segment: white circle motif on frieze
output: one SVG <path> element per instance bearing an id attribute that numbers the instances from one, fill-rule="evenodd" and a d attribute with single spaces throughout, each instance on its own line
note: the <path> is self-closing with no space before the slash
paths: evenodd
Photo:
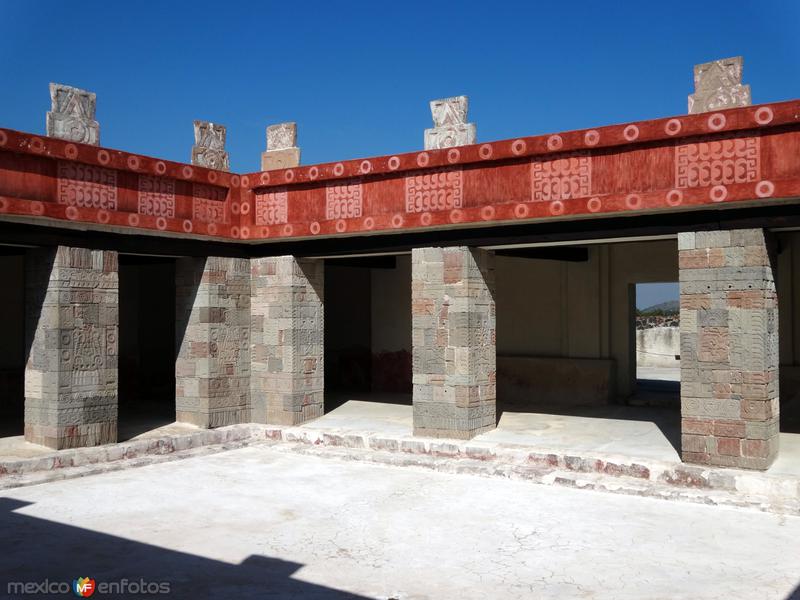
<path id="1" fill-rule="evenodd" d="M 720 113 L 716 113 L 708 117 L 707 124 L 710 130 L 716 131 L 720 130 L 724 128 L 726 124 L 726 116 Z"/>
<path id="2" fill-rule="evenodd" d="M 761 125 L 766 125 L 770 123 L 773 119 L 774 115 L 772 109 L 766 106 L 763 106 L 756 110 L 754 117 L 756 122 Z"/>

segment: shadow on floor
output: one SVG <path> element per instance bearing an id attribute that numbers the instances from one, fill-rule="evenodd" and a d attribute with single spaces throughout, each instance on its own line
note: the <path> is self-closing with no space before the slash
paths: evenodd
<path id="1" fill-rule="evenodd" d="M 146 432 L 171 424 L 176 420 L 174 400 L 170 402 L 155 402 L 151 403 L 141 402 L 132 407 L 120 404 L 118 415 L 118 442 L 127 441 Z"/>
<path id="2" fill-rule="evenodd" d="M 252 555 L 239 564 L 231 564 L 29 516 L 15 512 L 31 504 L 8 498 L 0 498 L 0 528 L 3 532 L 0 557 L 0 597 L 50 597 L 54 596 L 37 590 L 30 594 L 20 592 L 14 582 L 69 584 L 78 577 L 94 578 L 98 587 L 98 597 L 118 597 L 152 598 L 162 596 L 181 598 L 295 598 L 356 600 L 365 597 L 291 578 L 304 565 L 266 556 Z M 169 584 L 169 592 L 137 593 L 131 587 L 104 595 L 99 585 L 115 583 L 119 586 L 124 579 L 141 586 L 140 582 Z M 216 541 L 208 538 L 208 548 L 212 549 Z M 72 597 L 71 588 L 66 592 Z"/>

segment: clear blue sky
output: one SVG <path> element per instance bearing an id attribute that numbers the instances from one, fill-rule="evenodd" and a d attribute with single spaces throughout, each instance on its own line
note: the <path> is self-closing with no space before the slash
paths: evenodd
<path id="1" fill-rule="evenodd" d="M 645 309 L 658 304 L 669 301 L 675 301 L 679 300 L 679 287 L 678 283 L 669 282 L 671 283 L 652 283 L 636 284 L 635 299 L 635 304 L 637 309 Z"/>
<path id="2" fill-rule="evenodd" d="M 800 97 L 800 2 L 530 2 L 257 2 L 153 2 L 0 0 L 0 81 L 0 126 L 43 133 L 49 81 L 63 82 L 97 92 L 102 145 L 183 161 L 189 159 L 193 118 L 227 124 L 233 171 L 257 171 L 267 123 L 297 120 L 304 164 L 413 150 L 422 146 L 422 130 L 430 124 L 429 99 L 467 93 L 480 140 L 499 139 L 685 113 L 694 63 L 740 54 L 745 56 L 745 81 L 751 84 L 755 103 Z"/>

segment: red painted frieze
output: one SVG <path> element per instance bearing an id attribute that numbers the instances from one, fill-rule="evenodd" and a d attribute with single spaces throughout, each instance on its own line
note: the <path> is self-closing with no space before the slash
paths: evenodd
<path id="1" fill-rule="evenodd" d="M 58 173 L 58 202 L 68 207 L 91 208 L 109 210 L 117 210 L 117 182 L 116 171 L 96 166 L 64 161 L 58 161 L 57 165 Z"/>
<path id="2" fill-rule="evenodd" d="M 591 195 L 591 159 L 587 152 L 569 154 L 550 160 L 534 160 L 531 164 L 532 188 L 532 201 L 537 202 L 543 202 L 585 197 Z"/>
<path id="3" fill-rule="evenodd" d="M 455 169 L 434 168 L 428 171 L 410 174 L 405 177 L 405 212 L 410 213 L 423 213 L 434 211 L 457 209 L 463 207 L 463 180 L 461 168 Z"/>
<path id="4" fill-rule="evenodd" d="M 457 147 L 283 169 L 240 175 L 0 128 L 0 214 L 126 227 L 134 231 L 156 230 L 224 239 L 253 241 L 402 231 L 420 228 L 465 227 L 623 213 L 667 211 L 732 202 L 767 202 L 800 197 L 800 100 L 575 131 Z"/>
<path id="5" fill-rule="evenodd" d="M 175 181 L 159 177 L 140 175 L 139 180 L 138 213 L 151 216 L 174 218 L 175 214 Z"/>
<path id="6" fill-rule="evenodd" d="M 353 181 L 345 184 L 333 183 L 327 185 L 325 189 L 326 200 L 325 207 L 325 219 L 336 219 L 362 217 L 363 207 L 363 189 L 360 181 Z"/>
<path id="7" fill-rule="evenodd" d="M 283 224 L 287 223 L 287 202 L 288 194 L 285 188 L 281 188 L 263 193 L 259 193 L 255 194 L 255 225 L 270 225 Z"/>
<path id="8" fill-rule="evenodd" d="M 743 137 L 676 145 L 675 162 L 675 188 L 701 187 L 760 181 L 760 137 Z"/>

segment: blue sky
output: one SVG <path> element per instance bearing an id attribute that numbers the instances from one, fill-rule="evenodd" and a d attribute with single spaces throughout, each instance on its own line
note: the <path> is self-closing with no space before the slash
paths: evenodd
<path id="1" fill-rule="evenodd" d="M 694 63 L 740 54 L 745 56 L 745 81 L 751 84 L 755 103 L 800 97 L 800 3 L 794 2 L 410 2 L 148 2 L 0 0 L 0 21 L 5 25 L 0 40 L 0 126 L 43 133 L 49 81 L 59 81 L 97 92 L 102 145 L 188 162 L 192 140 L 192 121 L 199 118 L 227 124 L 233 171 L 257 171 L 267 123 L 297 120 L 304 164 L 415 150 L 422 146 L 422 131 L 431 121 L 427 100 L 464 93 L 471 97 L 470 118 L 477 123 L 479 140 L 499 139 L 685 113 Z"/>
<path id="2" fill-rule="evenodd" d="M 41 133 L 49 105 L 48 82 L 61 82 L 97 92 L 102 145 L 188 163 L 193 138 L 192 120 L 210 120 L 227 125 L 232 170 L 242 172 L 258 170 L 268 123 L 297 121 L 304 164 L 409 151 L 421 148 L 423 129 L 430 126 L 429 99 L 464 94 L 470 97 L 470 116 L 482 141 L 567 130 L 685 113 L 694 63 L 737 55 L 745 56 L 744 80 L 751 85 L 754 103 L 800 98 L 800 3 L 759 1 L 559 2 L 252 2 L 149 2 L 0 0 L 0 21 L 4 26 L 0 42 L 0 126 Z M 675 297 L 675 285 L 642 289 L 637 303 L 641 307 Z"/>

